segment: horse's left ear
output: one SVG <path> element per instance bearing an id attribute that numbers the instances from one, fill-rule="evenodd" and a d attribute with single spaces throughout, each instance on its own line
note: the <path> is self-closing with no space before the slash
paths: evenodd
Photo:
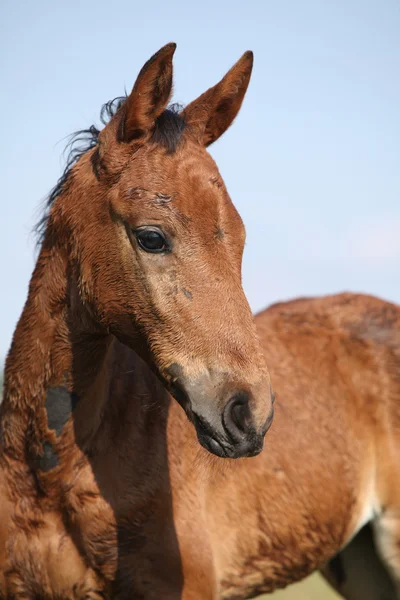
<path id="1" fill-rule="evenodd" d="M 247 51 L 229 71 L 219 83 L 205 92 L 198 98 L 187 106 L 183 113 L 184 120 L 194 133 L 200 143 L 208 146 L 218 139 L 232 123 L 240 108 L 249 83 L 253 65 L 253 55 L 252 51 Z"/>
<path id="2" fill-rule="evenodd" d="M 141 70 L 130 94 L 121 108 L 121 112 L 117 136 L 118 141 L 128 143 L 137 139 L 144 138 L 153 128 L 156 120 L 165 109 L 168 104 L 172 91 L 172 59 L 176 46 L 174 42 L 163 47 L 147 61 Z"/>

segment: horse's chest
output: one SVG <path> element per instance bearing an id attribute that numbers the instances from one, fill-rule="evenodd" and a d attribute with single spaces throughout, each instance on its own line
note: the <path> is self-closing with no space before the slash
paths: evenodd
<path id="1" fill-rule="evenodd" d="M 101 493 L 91 465 L 83 463 L 75 472 L 74 485 L 65 489 L 55 511 L 51 512 L 44 507 L 51 493 L 50 484 L 46 489 L 47 494 L 42 501 L 38 498 L 28 504 L 22 501 L 12 508 L 6 533 L 7 543 L 6 579 L 3 585 L 0 576 L 0 598 L 22 597 L 30 600 L 39 597 L 48 600 L 108 600 L 112 598 L 159 598 L 164 596 L 170 583 L 174 589 L 180 576 L 179 550 L 174 532 L 172 516 L 166 509 L 166 502 L 158 497 L 139 511 L 135 510 L 126 492 L 122 493 L 117 481 L 102 487 Z M 135 489 L 131 488 L 130 497 L 134 497 Z M 42 489 L 46 483 L 43 477 Z"/>
<path id="2" fill-rule="evenodd" d="M 77 600 L 85 599 L 95 600 L 107 597 L 105 580 L 97 575 L 87 564 L 71 535 L 67 533 L 58 515 L 50 514 L 42 522 L 20 517 L 10 533 L 7 545 L 7 558 L 5 572 L 5 598 L 21 597 L 30 599 L 40 597 L 52 599 L 59 598 Z"/>

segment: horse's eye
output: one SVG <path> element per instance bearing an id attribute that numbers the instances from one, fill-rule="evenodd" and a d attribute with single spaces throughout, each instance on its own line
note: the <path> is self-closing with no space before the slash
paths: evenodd
<path id="1" fill-rule="evenodd" d="M 135 232 L 136 238 L 139 245 L 144 251 L 152 253 L 159 253 L 167 251 L 169 249 L 166 241 L 161 231 L 158 231 L 150 229 L 140 230 Z"/>

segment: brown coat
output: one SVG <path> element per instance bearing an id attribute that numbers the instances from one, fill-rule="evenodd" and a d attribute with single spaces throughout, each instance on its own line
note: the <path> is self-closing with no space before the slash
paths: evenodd
<path id="1" fill-rule="evenodd" d="M 173 45 L 167 45 L 144 66 L 131 94 L 101 133 L 96 133 L 96 145 L 77 160 L 52 195 L 42 246 L 7 361 L 4 400 L 0 412 L 0 598 L 9 600 L 114 599 L 177 600 L 247 598 L 285 585 L 324 565 L 366 522 L 375 520 L 382 554 L 398 583 L 399 446 L 400 308 L 371 297 L 347 295 L 275 305 L 253 320 L 239 280 L 245 230 L 206 147 L 226 130 L 239 109 L 251 74 L 252 55 L 247 52 L 219 83 L 178 115 L 165 111 L 171 89 Z M 271 380 L 275 393 L 275 420 L 262 451 L 264 434 L 272 423 Z"/>

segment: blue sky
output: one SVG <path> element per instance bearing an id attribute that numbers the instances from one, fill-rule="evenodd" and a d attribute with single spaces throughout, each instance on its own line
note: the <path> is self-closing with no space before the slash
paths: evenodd
<path id="1" fill-rule="evenodd" d="M 2 188 L 1 213 L 0 360 L 6 354 L 15 324 L 23 305 L 34 260 L 34 239 L 30 232 L 37 217 L 40 203 L 55 183 L 63 167 L 62 154 L 66 135 L 97 121 L 102 103 L 130 89 L 142 64 L 160 47 L 171 40 L 179 44 L 175 56 L 175 101 L 187 103 L 217 81 L 245 50 L 252 49 L 256 55 L 253 76 L 241 113 L 231 129 L 211 148 L 231 195 L 244 220 L 248 233 L 243 270 L 244 286 L 254 311 L 274 301 L 298 296 L 332 293 L 344 290 L 368 292 L 399 303 L 400 297 L 400 3 L 396 0 L 334 0 L 184 1 L 153 2 L 88 0 L 52 1 L 3 0 L 0 7 L 1 96 L 2 136 L 0 159 Z"/>

